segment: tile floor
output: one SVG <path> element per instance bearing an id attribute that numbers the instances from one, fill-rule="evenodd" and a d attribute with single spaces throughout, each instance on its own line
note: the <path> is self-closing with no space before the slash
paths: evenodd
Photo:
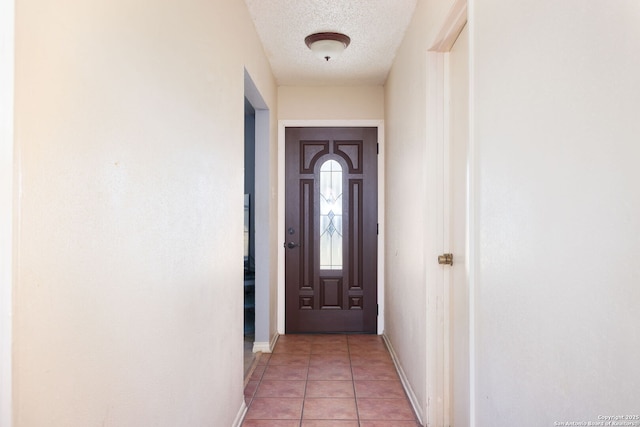
<path id="1" fill-rule="evenodd" d="M 245 389 L 245 397 L 248 408 L 242 427 L 420 427 L 404 391 L 388 351 L 381 337 L 374 335 L 284 335 L 279 338 L 273 353 L 261 355 Z"/>

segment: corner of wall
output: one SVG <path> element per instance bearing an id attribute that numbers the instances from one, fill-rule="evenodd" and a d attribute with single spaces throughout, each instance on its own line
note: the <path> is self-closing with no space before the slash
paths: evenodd
<path id="1" fill-rule="evenodd" d="M 232 424 L 232 427 L 241 427 L 242 424 L 246 415 L 248 408 L 244 400 L 242 400 L 241 406 Z"/>
<path id="2" fill-rule="evenodd" d="M 408 379 L 406 374 L 403 369 L 399 359 L 394 349 L 390 339 L 385 333 L 382 336 L 392 358 L 395 367 L 397 371 L 404 389 L 408 397 L 421 425 L 425 425 L 425 418 L 424 416 L 425 412 Z"/>
<path id="3" fill-rule="evenodd" d="M 264 353 L 272 353 L 277 341 L 279 337 L 279 333 L 275 333 L 272 337 L 270 341 L 266 342 L 254 342 L 253 349 L 253 353 L 261 352 Z"/>

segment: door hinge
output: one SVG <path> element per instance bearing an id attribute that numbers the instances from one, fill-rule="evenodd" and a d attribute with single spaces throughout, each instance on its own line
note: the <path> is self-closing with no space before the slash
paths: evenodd
<path id="1" fill-rule="evenodd" d="M 379 304 L 377 304 L 376 307 L 376 315 L 379 315 Z"/>
<path id="2" fill-rule="evenodd" d="M 379 143 L 377 143 L 376 146 L 377 154 L 379 154 Z"/>
<path id="3" fill-rule="evenodd" d="M 379 235 L 379 223 L 377 223 L 376 226 L 376 234 Z"/>

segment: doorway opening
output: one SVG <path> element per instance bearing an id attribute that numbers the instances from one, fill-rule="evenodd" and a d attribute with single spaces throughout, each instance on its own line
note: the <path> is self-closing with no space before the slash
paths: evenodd
<path id="1" fill-rule="evenodd" d="M 290 250 L 284 243 L 281 236 L 289 236 L 285 221 L 286 212 L 285 205 L 285 183 L 286 179 L 285 154 L 285 137 L 287 128 L 332 127 L 345 127 L 349 128 L 358 127 L 372 127 L 377 129 L 377 147 L 378 151 L 377 172 L 377 215 L 378 221 L 377 248 L 385 248 L 384 213 L 385 199 L 384 190 L 385 186 L 384 167 L 385 162 L 384 125 L 384 120 L 279 120 L 278 125 L 278 210 L 277 214 L 278 222 L 277 234 L 279 237 L 277 258 L 278 262 L 277 277 L 277 334 L 285 334 L 285 259 L 286 251 Z M 384 251 L 380 250 L 377 257 L 377 298 L 377 311 L 376 334 L 383 334 L 385 321 L 385 312 Z"/>
<path id="2" fill-rule="evenodd" d="M 245 69 L 244 82 L 245 129 L 245 219 L 246 238 L 245 249 L 245 279 L 242 284 L 245 291 L 245 328 L 243 328 L 244 344 L 245 375 L 250 368 L 256 352 L 267 351 L 275 325 L 271 318 L 271 304 L 275 299 L 270 280 L 274 256 L 270 247 L 271 200 L 271 164 L 272 154 L 270 132 L 270 112 L 262 96 L 247 71 Z"/>
<path id="3" fill-rule="evenodd" d="M 244 231 L 244 279 L 243 283 L 244 291 L 244 370 L 245 376 L 253 362 L 253 344 L 255 340 L 255 208 L 252 202 L 255 198 L 255 110 L 247 98 L 244 97 L 244 120 Z"/>
<path id="4" fill-rule="evenodd" d="M 286 249 L 285 258 L 285 296 L 286 302 L 285 333 L 376 333 L 378 312 L 377 293 L 378 190 L 377 183 L 377 143 L 378 129 L 374 127 L 286 127 L 285 132 L 286 179 L 285 194 Z"/>

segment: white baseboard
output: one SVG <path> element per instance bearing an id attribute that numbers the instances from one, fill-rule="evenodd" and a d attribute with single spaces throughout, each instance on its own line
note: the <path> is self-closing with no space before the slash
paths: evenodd
<path id="1" fill-rule="evenodd" d="M 402 384 L 419 421 L 421 425 L 425 425 L 424 422 L 424 414 L 421 406 L 410 384 L 406 375 L 403 370 L 399 360 L 390 340 L 386 334 L 383 334 L 382 336 L 389 351 L 396 369 L 400 378 Z"/>
<path id="2" fill-rule="evenodd" d="M 241 427 L 242 424 L 248 408 L 243 398 L 241 406 L 233 422 L 232 427 Z"/>
<path id="3" fill-rule="evenodd" d="M 272 353 L 279 336 L 277 332 L 272 338 L 270 342 L 254 342 L 253 349 L 252 348 L 253 353 L 261 352 L 264 353 Z"/>

